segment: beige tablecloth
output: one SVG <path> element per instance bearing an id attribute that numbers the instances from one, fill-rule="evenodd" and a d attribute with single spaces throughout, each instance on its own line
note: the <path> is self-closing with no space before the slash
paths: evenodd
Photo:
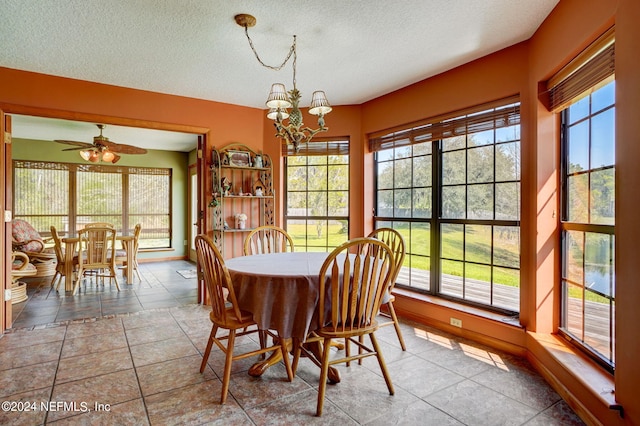
<path id="1" fill-rule="evenodd" d="M 317 328 L 317 324 L 313 324 L 315 312 L 319 297 L 319 285 L 318 274 L 329 253 L 321 252 L 292 252 L 236 257 L 225 262 L 231 276 L 240 308 L 253 314 L 253 318 L 261 329 L 277 330 L 280 335 L 285 338 L 296 337 L 304 340 L 310 330 Z"/>

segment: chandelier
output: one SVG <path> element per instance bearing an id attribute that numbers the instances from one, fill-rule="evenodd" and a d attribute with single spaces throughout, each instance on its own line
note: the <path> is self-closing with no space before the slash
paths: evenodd
<path id="1" fill-rule="evenodd" d="M 275 121 L 274 125 L 277 131 L 276 136 L 281 138 L 288 144 L 292 144 L 297 152 L 301 143 L 308 143 L 317 133 L 326 131 L 324 116 L 332 110 L 324 91 L 315 91 L 312 96 L 312 100 L 308 112 L 313 115 L 318 116 L 318 129 L 312 129 L 304 126 L 302 114 L 298 106 L 302 95 L 296 86 L 296 66 L 297 60 L 296 35 L 293 36 L 293 41 L 288 54 L 280 66 L 271 66 L 264 63 L 259 56 L 248 33 L 248 28 L 256 25 L 256 19 L 252 15 L 244 14 L 235 15 L 235 22 L 244 28 L 250 46 L 258 62 L 265 67 L 277 71 L 283 68 L 293 56 L 293 90 L 287 91 L 283 83 L 273 83 L 266 104 L 269 109 L 267 117 Z M 288 119 L 288 124 L 284 121 Z"/>

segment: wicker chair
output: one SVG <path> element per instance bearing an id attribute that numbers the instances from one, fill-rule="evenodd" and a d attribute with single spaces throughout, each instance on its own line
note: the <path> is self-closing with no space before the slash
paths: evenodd
<path id="1" fill-rule="evenodd" d="M 42 277 L 54 275 L 56 267 L 56 257 L 54 249 L 45 245 L 50 240 L 44 240 L 37 230 L 29 223 L 22 219 L 12 219 L 12 242 L 13 250 L 25 253 L 36 268 L 37 271 L 35 276 Z"/>
<path id="2" fill-rule="evenodd" d="M 34 277 L 37 273 L 36 267 L 31 263 L 29 258 L 25 253 L 13 251 L 12 254 L 12 267 L 11 276 L 12 284 L 11 288 L 12 296 L 12 304 L 20 303 L 28 298 L 26 290 L 28 286 L 24 283 L 20 283 L 18 280 L 25 277 Z"/>
<path id="3" fill-rule="evenodd" d="M 321 417 L 327 382 L 329 366 L 340 363 L 344 363 L 372 356 L 376 357 L 390 394 L 394 395 L 394 389 L 374 332 L 379 328 L 376 318 L 383 298 L 389 287 L 395 268 L 392 251 L 385 243 L 373 238 L 355 238 L 336 248 L 326 259 L 319 273 L 319 299 L 317 312 L 319 328 L 311 333 L 304 342 L 294 342 L 293 371 L 294 375 L 302 352 L 321 368 L 316 415 Z M 339 357 L 339 353 L 334 353 L 334 358 L 330 358 L 332 339 L 346 339 L 360 348 L 361 352 L 355 355 L 350 355 L 348 349 L 343 357 Z M 322 352 L 321 359 L 316 359 L 313 352 L 305 345 L 322 343 Z M 360 341 L 360 336 L 369 336 L 371 345 L 366 345 Z M 351 271 L 350 275 L 342 271 Z"/>

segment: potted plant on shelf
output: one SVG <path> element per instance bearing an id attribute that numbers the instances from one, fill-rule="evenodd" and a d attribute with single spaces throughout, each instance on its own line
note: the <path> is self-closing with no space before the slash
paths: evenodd
<path id="1" fill-rule="evenodd" d="M 243 213 L 238 213 L 234 215 L 235 219 L 235 225 L 236 229 L 245 229 L 246 225 L 247 215 Z"/>

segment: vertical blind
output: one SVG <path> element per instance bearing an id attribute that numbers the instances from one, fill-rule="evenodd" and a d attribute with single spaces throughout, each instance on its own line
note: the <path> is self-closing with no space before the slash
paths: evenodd
<path id="1" fill-rule="evenodd" d="M 400 147 L 473 133 L 520 124 L 520 108 L 518 96 L 513 96 L 466 109 L 435 117 L 430 118 L 378 136 L 374 135 L 369 140 L 371 151 L 375 152 L 387 149 Z"/>

